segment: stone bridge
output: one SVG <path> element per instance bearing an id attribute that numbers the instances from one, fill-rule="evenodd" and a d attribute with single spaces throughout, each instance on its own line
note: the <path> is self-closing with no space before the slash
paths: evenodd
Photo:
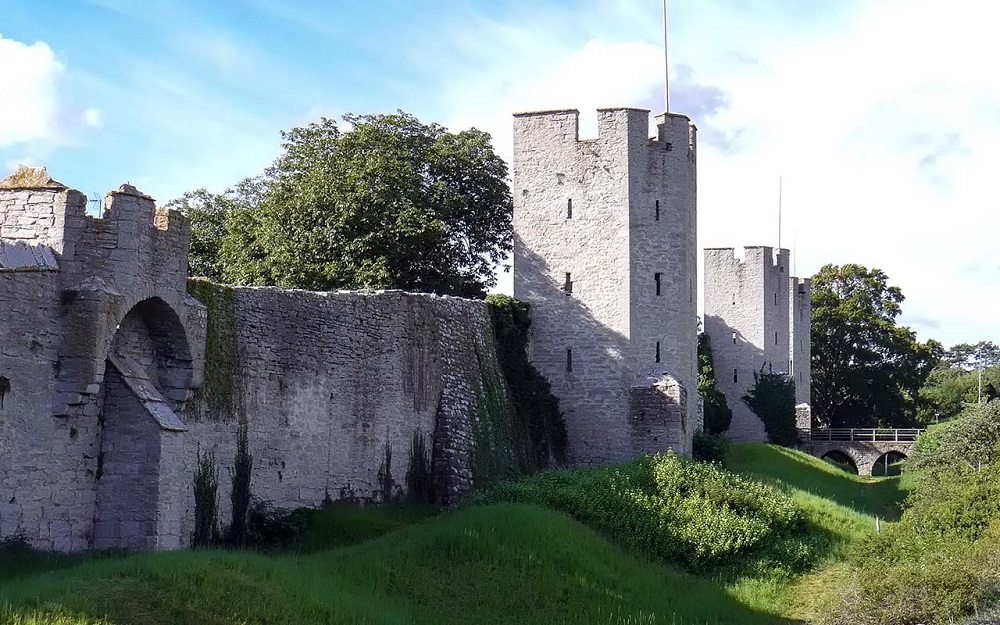
<path id="1" fill-rule="evenodd" d="M 887 469 L 892 463 L 909 456 L 917 436 L 924 430 L 914 429 L 831 428 L 801 431 L 799 448 L 803 451 L 819 458 L 827 458 L 852 465 L 859 475 L 872 475 L 873 469 L 883 466 Z"/>

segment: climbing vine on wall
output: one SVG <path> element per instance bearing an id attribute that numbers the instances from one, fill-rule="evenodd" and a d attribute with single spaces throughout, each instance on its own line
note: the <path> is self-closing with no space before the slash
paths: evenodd
<path id="1" fill-rule="evenodd" d="M 487 355 L 496 351 L 495 338 L 487 326 L 484 333 L 486 345 L 474 344 L 479 373 L 479 409 L 473 424 L 472 470 L 474 483 L 478 486 L 516 475 L 518 471 L 515 449 L 518 445 L 512 431 L 513 405 L 504 388 L 500 372 L 490 365 Z M 484 324 L 489 324 L 489 319 L 484 319 Z"/>
<path id="2" fill-rule="evenodd" d="M 514 410 L 511 426 L 513 431 L 514 451 L 521 473 L 530 473 L 554 464 L 565 463 L 566 428 L 557 397 L 552 394 L 550 384 L 529 361 L 527 352 L 530 324 L 530 306 L 507 295 L 491 295 L 486 299 L 489 304 L 498 359 L 511 396 Z"/>
<path id="3" fill-rule="evenodd" d="M 189 279 L 188 284 L 188 293 L 206 306 L 208 312 L 205 359 L 205 377 L 203 387 L 196 392 L 191 405 L 191 416 L 218 421 L 234 421 L 240 411 L 238 403 L 241 398 L 241 356 L 237 341 L 236 332 L 235 292 L 232 288 L 202 279 Z"/>

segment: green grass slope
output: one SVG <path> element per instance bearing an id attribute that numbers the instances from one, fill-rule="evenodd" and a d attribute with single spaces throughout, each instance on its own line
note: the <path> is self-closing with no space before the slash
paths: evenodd
<path id="1" fill-rule="evenodd" d="M 201 623 L 597 623 L 646 624 L 718 623 L 783 623 L 787 621 L 743 607 L 712 582 L 628 555 L 579 523 L 558 512 L 525 505 L 491 505 L 442 515 L 357 545 L 302 555 L 271 556 L 210 550 L 136 555 L 120 558 L 93 559 L 66 568 L 4 580 L 0 592 L 0 622 L 56 625 Z"/>
<path id="2" fill-rule="evenodd" d="M 697 574 L 658 561 L 637 546 L 645 544 L 619 534 L 632 526 L 615 515 L 634 515 L 633 502 L 648 506 L 653 499 L 602 495 L 599 517 L 578 516 L 606 532 L 604 536 L 558 511 L 517 502 L 475 506 L 426 518 L 433 510 L 335 507 L 310 514 L 305 532 L 292 552 L 274 555 L 213 550 L 118 556 L 52 556 L 0 554 L 0 623 L 59 625 L 203 623 L 212 624 L 289 623 L 444 623 L 776 624 L 808 621 L 849 572 L 843 560 L 850 546 L 874 531 L 874 515 L 894 519 L 907 488 L 899 478 L 872 479 L 848 474 L 805 454 L 770 445 L 740 444 L 732 446 L 726 468 L 747 479 L 772 485 L 796 504 L 798 522 L 752 553 L 739 552 Z M 656 507 L 690 512 L 708 510 L 704 505 L 739 505 L 748 519 L 772 513 L 766 508 L 747 508 L 745 483 L 718 477 L 701 481 L 702 468 L 682 466 L 675 467 L 698 489 L 663 490 L 676 476 L 669 472 L 632 485 L 634 493 L 659 493 Z M 603 492 L 593 477 L 613 476 L 618 489 L 629 464 L 603 471 L 566 471 L 525 482 L 553 504 L 589 510 L 588 497 Z M 694 522 L 702 517 L 673 514 L 670 518 L 684 520 L 687 540 L 700 541 L 718 528 Z M 779 501 L 761 491 L 761 502 Z"/>
<path id="3" fill-rule="evenodd" d="M 853 545 L 876 532 L 875 516 L 893 521 L 899 520 L 902 503 L 912 487 L 907 477 L 875 478 L 850 474 L 826 462 L 798 451 L 773 445 L 742 443 L 732 445 L 727 460 L 727 468 L 742 475 L 774 485 L 786 492 L 804 513 L 813 532 L 826 538 L 826 552 L 812 570 L 798 577 L 785 579 L 769 575 L 741 576 L 727 580 L 726 586 L 733 597 L 759 609 L 776 610 L 786 616 L 812 621 L 830 598 L 841 590 L 849 572 L 846 559 Z"/>

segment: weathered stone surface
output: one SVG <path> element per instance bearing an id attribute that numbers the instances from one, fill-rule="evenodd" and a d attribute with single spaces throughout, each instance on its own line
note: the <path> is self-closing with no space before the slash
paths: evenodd
<path id="1" fill-rule="evenodd" d="M 693 394 L 696 387 L 696 131 L 687 116 L 671 114 L 657 117 L 658 136 L 649 139 L 649 111 L 634 109 L 605 109 L 598 111 L 598 138 L 579 141 L 577 110 L 515 114 L 512 193 L 514 197 L 514 296 L 532 305 L 531 360 L 550 381 L 566 415 L 571 462 L 600 463 L 631 457 L 643 451 L 689 452 L 691 437 L 702 421 L 698 401 L 685 402 L 683 418 L 675 420 L 674 413 L 635 415 L 635 384 L 665 373 Z M 650 418 L 677 428 L 670 436 L 650 435 L 641 423 Z"/>
<path id="2" fill-rule="evenodd" d="M 0 181 L 0 190 L 21 189 L 52 189 L 63 190 L 67 187 L 51 178 L 44 167 L 30 167 L 19 165 L 13 174 Z"/>
<path id="3" fill-rule="evenodd" d="M 0 271 L 0 536 L 22 535 L 37 547 L 64 550 L 117 547 L 144 549 L 176 548 L 190 542 L 194 512 L 193 480 L 199 457 L 214 457 L 219 474 L 220 524 L 227 524 L 238 429 L 245 424 L 253 460 L 252 495 L 283 507 L 313 506 L 330 499 L 377 500 L 406 493 L 406 475 L 413 461 L 426 463 L 438 502 L 453 503 L 472 487 L 475 478 L 477 433 L 488 427 L 489 403 L 508 401 L 496 357 L 489 315 L 485 302 L 390 291 L 326 293 L 246 288 L 224 291 L 227 304 L 214 307 L 211 368 L 204 388 L 209 309 L 187 293 L 188 222 L 182 215 L 156 209 L 153 200 L 128 184 L 106 196 L 103 219 L 85 215 L 86 198 L 79 192 L 61 188 L 0 190 L 0 259 L 7 259 Z M 410 457 L 416 442 L 424 444 L 425 457 Z"/>
<path id="4" fill-rule="evenodd" d="M 733 412 L 733 421 L 726 435 L 736 440 L 765 441 L 767 437 L 763 423 L 741 399 L 754 384 L 754 372 L 769 371 L 784 373 L 792 377 L 795 383 L 797 404 L 808 404 L 810 400 L 810 327 L 811 321 L 810 280 L 789 276 L 789 252 L 785 249 L 774 250 L 769 247 L 745 247 L 743 261 L 737 259 L 732 248 L 705 249 L 704 329 L 711 341 L 717 382 Z"/>

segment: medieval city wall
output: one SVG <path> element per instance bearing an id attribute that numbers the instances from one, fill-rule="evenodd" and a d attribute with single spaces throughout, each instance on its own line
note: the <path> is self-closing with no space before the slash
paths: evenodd
<path id="1" fill-rule="evenodd" d="M 197 391 L 184 416 L 189 430 L 184 476 L 193 477 L 199 455 L 211 454 L 220 472 L 220 501 L 228 502 L 239 427 L 245 422 L 254 463 L 252 493 L 281 507 L 312 506 L 343 499 L 369 501 L 404 495 L 408 491 L 407 474 L 419 462 L 432 477 L 437 502 L 455 503 L 477 477 L 485 478 L 491 460 L 512 468 L 512 450 L 496 422 L 510 414 L 506 405 L 489 405 L 489 388 L 500 388 L 500 402 L 508 401 L 492 342 L 492 327 L 485 302 L 395 291 L 321 293 L 264 288 L 229 288 L 196 280 L 191 288 L 209 308 L 209 328 L 204 387 Z M 498 437 L 487 452 L 494 458 L 477 456 L 476 441 L 482 443 L 491 435 Z M 189 533 L 195 500 L 188 498 L 183 533 Z M 230 512 L 222 505 L 223 523 Z M 424 453 L 413 453 L 415 443 Z"/>
<path id="2" fill-rule="evenodd" d="M 187 282 L 188 224 L 181 214 L 156 209 L 153 200 L 126 185 L 107 196 L 102 217 L 87 216 L 84 196 L 49 179 L 43 169 L 34 180 L 0 184 L 0 538 L 22 536 L 37 547 L 65 550 L 108 547 L 175 548 L 191 541 L 195 514 L 194 481 L 200 466 L 218 472 L 219 527 L 229 523 L 229 500 L 239 434 L 245 430 L 252 459 L 251 494 L 283 508 L 341 500 L 374 501 L 407 494 L 409 472 L 419 465 L 436 502 L 453 503 L 475 483 L 514 473 L 509 395 L 498 365 L 488 305 L 481 301 L 396 292 L 315 293 L 264 288 L 231 289 L 201 281 Z"/>

